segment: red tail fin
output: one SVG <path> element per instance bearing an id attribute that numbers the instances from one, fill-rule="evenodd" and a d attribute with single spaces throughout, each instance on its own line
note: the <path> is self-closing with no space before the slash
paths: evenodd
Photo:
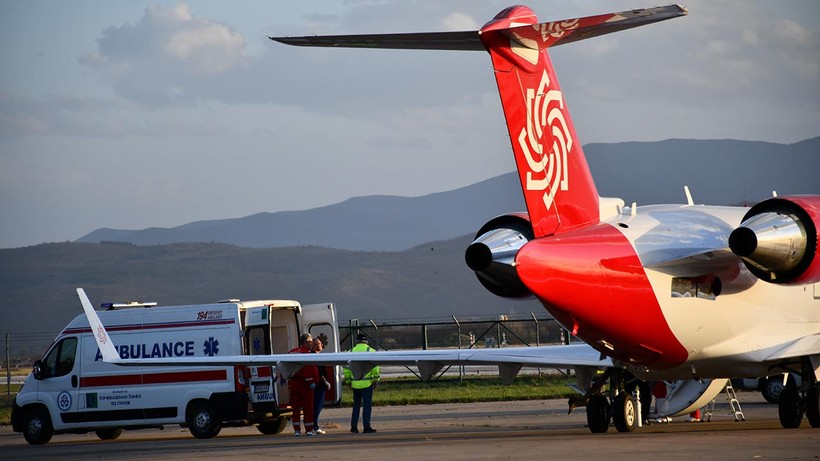
<path id="1" fill-rule="evenodd" d="M 519 6 L 506 9 L 481 29 L 481 39 L 490 52 L 519 175 L 535 238 L 597 222 L 599 217 L 598 194 L 579 142 L 546 48 L 552 39 L 562 34 L 564 30 L 579 25 L 578 20 L 561 23 L 538 24 L 533 12 L 528 7 Z M 516 27 L 531 24 L 527 27 Z"/>
<path id="2" fill-rule="evenodd" d="M 524 195 L 536 237 L 562 232 L 599 221 L 598 195 L 575 131 L 547 51 L 549 47 L 619 31 L 688 14 L 685 9 L 677 5 L 664 6 L 539 24 L 534 13 L 528 7 L 516 6 L 505 9 L 479 31 L 367 35 L 289 37 L 269 37 L 274 40 L 291 45 L 374 48 L 477 50 L 486 49 L 490 52 Z"/>

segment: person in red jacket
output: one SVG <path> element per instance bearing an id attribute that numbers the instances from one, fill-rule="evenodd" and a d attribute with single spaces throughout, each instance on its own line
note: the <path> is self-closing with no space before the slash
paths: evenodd
<path id="1" fill-rule="evenodd" d="M 315 435 L 314 428 L 314 391 L 319 381 L 319 377 L 317 367 L 312 365 L 306 365 L 288 379 L 288 387 L 290 395 L 290 404 L 293 410 L 292 421 L 295 436 L 301 436 L 301 416 L 304 415 L 304 424 L 307 437 Z M 300 336 L 301 347 L 292 349 L 289 353 L 311 353 L 312 347 L 312 338 L 310 334 L 305 333 Z"/>

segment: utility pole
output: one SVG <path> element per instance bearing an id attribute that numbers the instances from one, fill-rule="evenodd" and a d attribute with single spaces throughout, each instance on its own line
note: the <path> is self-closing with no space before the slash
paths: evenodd
<path id="1" fill-rule="evenodd" d="M 10 334 L 8 331 L 5 338 L 6 358 L 7 374 L 7 401 L 10 407 L 12 405 L 11 394 L 11 376 L 10 365 L 11 367 L 10 358 L 10 353 L 9 349 L 10 341 Z"/>

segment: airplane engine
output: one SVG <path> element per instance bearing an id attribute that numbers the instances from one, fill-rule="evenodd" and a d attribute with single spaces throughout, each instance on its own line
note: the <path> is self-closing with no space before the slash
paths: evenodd
<path id="1" fill-rule="evenodd" d="M 475 240 L 465 251 L 465 260 L 467 265 L 474 270 L 479 281 L 485 288 L 497 296 L 513 298 L 529 298 L 533 296 L 520 280 L 513 265 L 518 250 L 533 238 L 534 234 L 527 213 L 502 215 L 488 222 L 477 232 Z"/>
<path id="2" fill-rule="evenodd" d="M 793 285 L 814 283 L 820 281 L 820 257 L 818 253 L 818 228 L 820 228 L 820 196 L 791 196 L 768 199 L 753 206 L 744 217 L 740 226 L 730 234 L 729 243 L 732 252 L 742 258 L 749 271 L 762 280 L 773 283 Z"/>

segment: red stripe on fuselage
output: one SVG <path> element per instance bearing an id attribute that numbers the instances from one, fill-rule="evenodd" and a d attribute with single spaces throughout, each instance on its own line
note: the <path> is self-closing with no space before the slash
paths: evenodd
<path id="1" fill-rule="evenodd" d="M 516 266 L 519 277 L 554 317 L 566 327 L 575 330 L 578 337 L 606 355 L 630 363 L 665 368 L 679 365 L 687 359 L 687 352 L 674 336 L 664 318 L 659 304 L 641 263 L 631 244 L 618 230 L 607 224 L 600 224 L 552 237 L 537 239 L 528 243 L 517 253 Z M 611 351 L 603 341 L 612 346 Z"/>
<path id="2" fill-rule="evenodd" d="M 210 381 L 225 381 L 228 373 L 224 370 L 207 370 L 203 371 L 171 372 L 167 373 L 143 374 L 114 375 L 80 378 L 80 388 L 132 385 L 169 384 Z"/>

